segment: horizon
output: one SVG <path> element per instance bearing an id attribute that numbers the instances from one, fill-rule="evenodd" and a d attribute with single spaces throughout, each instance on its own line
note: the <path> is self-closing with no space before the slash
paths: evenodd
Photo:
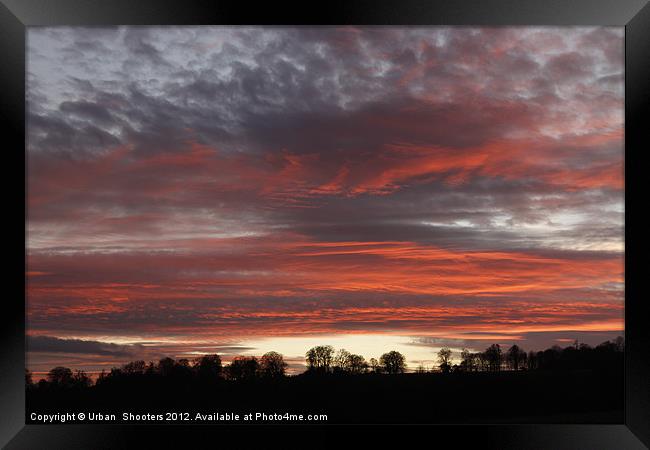
<path id="1" fill-rule="evenodd" d="M 624 334 L 624 125 L 623 28 L 610 27 L 124 27 L 43 27 L 27 29 L 27 366 L 37 374 L 59 365 L 94 373 L 135 359 L 181 358 L 216 353 L 225 358 L 279 351 L 295 373 L 314 342 L 374 358 L 391 349 L 403 353 L 411 370 L 421 362 L 435 363 L 438 348 L 481 350 L 491 343 L 534 350 L 580 341 L 592 346 Z"/>
<path id="2" fill-rule="evenodd" d="M 461 362 L 460 351 L 467 350 L 475 354 L 483 352 L 467 348 L 457 349 L 445 347 L 438 347 L 433 355 L 433 359 L 409 361 L 406 354 L 405 359 L 404 373 L 418 373 L 422 371 L 430 373 L 443 371 L 440 367 L 440 362 L 437 356 L 437 351 L 445 348 L 451 350 L 450 364 L 454 370 Z M 307 372 L 309 367 L 305 357 L 287 357 L 280 353 L 283 360 L 287 364 L 283 374 L 287 376 L 295 376 Z M 125 360 L 121 363 L 112 364 L 99 370 L 87 370 L 80 369 L 92 382 L 96 382 L 98 377 L 102 374 L 110 374 L 113 369 L 119 369 L 134 360 Z M 564 349 L 569 347 L 576 348 L 585 344 L 589 348 L 597 347 L 576 340 L 570 343 L 566 340 L 562 340 L 565 344 L 564 346 L 556 344 L 545 349 L 531 350 L 520 348 L 524 353 L 535 353 L 554 348 Z M 255 358 L 259 361 L 262 355 L 249 351 L 236 355 L 228 356 L 220 359 L 224 369 L 237 357 Z M 29 371 L 34 383 L 48 379 L 49 371 Z M 216 355 L 207 353 L 196 352 L 187 358 L 173 358 L 177 363 L 181 359 L 188 359 L 191 365 L 202 357 Z M 364 362 L 369 365 L 371 359 L 380 360 L 380 355 L 367 357 L 362 354 Z M 509 347 L 497 344 L 501 348 L 505 362 Z M 146 364 L 156 364 L 160 361 L 149 360 L 143 360 Z M 332 346 L 335 356 L 339 350 L 348 350 Z M 603 344 L 616 341 L 617 339 L 604 341 L 598 344 Z M 171 356 L 165 355 L 160 359 Z M 317 344 L 328 346 L 330 344 Z M 383 353 L 389 353 L 388 349 Z M 357 353 L 353 351 L 351 355 Z M 369 366 L 365 368 L 371 370 Z"/>

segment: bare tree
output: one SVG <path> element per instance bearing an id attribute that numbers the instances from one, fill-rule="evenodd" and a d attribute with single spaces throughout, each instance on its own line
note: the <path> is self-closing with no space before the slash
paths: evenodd
<path id="1" fill-rule="evenodd" d="M 308 370 L 320 372 L 329 372 L 333 361 L 334 348 L 329 345 L 324 346 L 316 346 L 307 351 L 306 356 L 306 361 L 308 365 Z"/>
<path id="2" fill-rule="evenodd" d="M 357 374 L 366 372 L 368 368 L 368 364 L 363 356 L 354 354 L 351 354 L 349 357 L 348 369 L 350 373 Z"/>
<path id="3" fill-rule="evenodd" d="M 283 355 L 273 351 L 265 353 L 260 360 L 260 371 L 264 377 L 271 378 L 279 378 L 284 376 L 287 365 L 283 358 Z"/>
<path id="4" fill-rule="evenodd" d="M 489 369 L 489 364 L 488 355 L 484 352 L 478 352 L 476 355 L 477 366 L 479 371 L 488 371 Z"/>
<path id="5" fill-rule="evenodd" d="M 450 362 L 451 362 L 452 351 L 447 347 L 444 347 L 439 350 L 438 354 L 438 358 L 439 366 L 442 372 L 447 373 L 451 372 L 451 366 Z"/>
<path id="6" fill-rule="evenodd" d="M 502 362 L 502 352 L 499 344 L 493 344 L 485 350 L 484 354 L 487 361 L 488 365 L 490 371 L 500 371 Z"/>
<path id="7" fill-rule="evenodd" d="M 515 344 L 511 346 L 507 352 L 507 358 L 508 364 L 511 369 L 516 371 L 519 370 L 522 365 L 526 359 L 526 352 L 524 351 L 518 346 Z"/>
<path id="8" fill-rule="evenodd" d="M 406 368 L 405 357 L 400 353 L 396 351 L 391 351 L 384 354 L 380 357 L 380 363 L 384 371 L 389 374 L 396 374 L 403 373 Z"/>
<path id="9" fill-rule="evenodd" d="M 471 353 L 468 349 L 464 348 L 461 352 L 461 359 L 460 370 L 469 372 L 476 370 L 477 366 L 477 355 Z"/>
<path id="10" fill-rule="evenodd" d="M 83 370 L 76 370 L 74 375 L 73 376 L 73 383 L 75 387 L 80 388 L 86 388 L 92 385 L 92 381 Z"/>
<path id="11" fill-rule="evenodd" d="M 346 372 L 350 369 L 349 368 L 351 353 L 344 349 L 340 349 L 334 357 L 333 364 L 335 371 Z"/>
<path id="12" fill-rule="evenodd" d="M 365 372 L 368 367 L 364 357 L 360 355 L 353 354 L 344 349 L 340 349 L 336 354 L 333 360 L 335 370 L 340 372 L 357 374 Z"/>
<path id="13" fill-rule="evenodd" d="M 133 361 L 126 364 L 122 366 L 122 372 L 128 375 L 144 374 L 146 367 L 146 363 L 142 359 L 138 361 Z"/>

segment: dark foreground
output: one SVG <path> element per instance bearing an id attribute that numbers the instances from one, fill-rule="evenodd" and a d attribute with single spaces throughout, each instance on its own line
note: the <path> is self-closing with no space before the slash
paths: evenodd
<path id="1" fill-rule="evenodd" d="M 328 419 L 306 420 L 300 422 L 356 423 L 623 423 L 623 372 L 611 370 L 524 371 L 452 373 L 333 375 L 303 375 L 272 380 L 229 381 L 219 380 L 210 383 L 146 377 L 121 384 L 99 385 L 78 391 L 34 390 L 27 392 L 26 423 L 43 423 L 31 414 L 85 413 L 85 421 L 69 420 L 73 423 L 99 423 L 99 416 L 92 422 L 88 421 L 89 413 L 101 413 L 106 423 L 263 423 L 296 421 L 284 414 L 302 415 L 326 414 Z M 147 420 L 124 420 L 123 413 L 138 415 L 163 415 Z M 211 414 L 231 414 L 230 418 L 219 416 L 197 418 L 196 413 Z M 255 413 L 265 413 L 268 417 L 256 419 Z M 245 420 L 246 414 L 253 414 L 252 420 Z M 233 420 L 232 414 L 239 414 L 238 420 Z"/>

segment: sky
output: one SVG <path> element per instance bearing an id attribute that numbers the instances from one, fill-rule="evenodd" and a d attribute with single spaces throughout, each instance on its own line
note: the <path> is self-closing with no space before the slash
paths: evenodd
<path id="1" fill-rule="evenodd" d="M 481 350 L 493 343 L 533 350 L 580 341 L 593 345 L 623 334 L 624 300 L 624 119 L 623 28 L 532 27 L 206 27 L 29 28 L 27 38 L 27 367 L 39 373 L 59 364 L 95 372 L 135 359 L 182 358 L 217 352 L 226 360 L 236 355 L 260 355 L 273 349 L 284 354 L 293 372 L 302 370 L 306 349 L 325 343 L 373 358 L 393 349 L 404 353 L 410 367 L 434 365 L 438 348 Z"/>

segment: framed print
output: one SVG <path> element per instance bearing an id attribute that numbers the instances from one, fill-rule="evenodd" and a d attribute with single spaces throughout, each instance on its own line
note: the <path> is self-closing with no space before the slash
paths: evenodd
<path id="1" fill-rule="evenodd" d="M 4 347 L 2 444 L 9 448 L 129 448 L 140 438 L 150 446 L 179 446 L 198 436 L 204 443 L 245 434 L 250 447 L 278 432 L 297 442 L 296 429 L 313 436 L 355 426 L 373 435 L 399 427 L 455 445 L 501 448 L 644 448 L 649 442 L 648 338 L 642 283 L 645 244 L 640 156 L 648 141 L 643 119 L 650 96 L 650 7 L 643 1 L 607 2 L 518 1 L 460 2 L 333 2 L 310 8 L 228 2 L 6 1 L 2 4 L 3 117 L 10 142 L 8 196 L 24 223 L 11 211 L 9 247 Z"/>

